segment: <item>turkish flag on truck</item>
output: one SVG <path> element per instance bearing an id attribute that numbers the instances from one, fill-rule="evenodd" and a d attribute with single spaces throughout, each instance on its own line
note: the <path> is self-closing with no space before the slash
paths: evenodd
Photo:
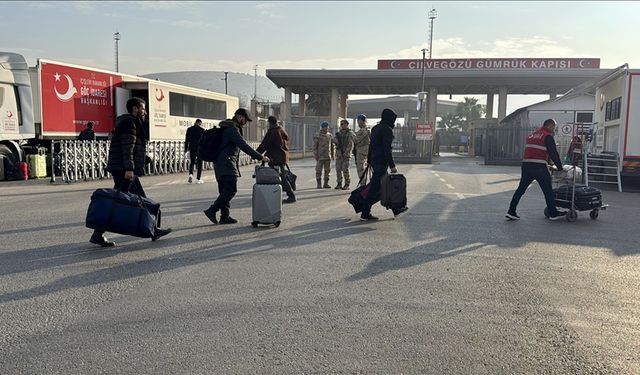
<path id="1" fill-rule="evenodd" d="M 95 133 L 106 133 L 111 131 L 115 123 L 115 87 L 120 87 L 122 80 L 121 76 L 98 71 L 46 62 L 42 62 L 40 72 L 42 112 L 42 131 L 44 135 L 71 136 L 80 132 L 85 128 L 87 122 L 93 121 Z"/>

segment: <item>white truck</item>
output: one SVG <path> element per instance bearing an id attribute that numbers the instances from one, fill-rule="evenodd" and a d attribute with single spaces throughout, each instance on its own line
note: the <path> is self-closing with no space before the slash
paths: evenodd
<path id="1" fill-rule="evenodd" d="M 116 117 L 126 112 L 126 101 L 132 97 L 139 97 L 147 101 L 148 121 L 148 136 L 150 141 L 184 141 L 186 129 L 199 117 L 206 128 L 214 126 L 220 121 L 231 117 L 240 104 L 237 97 L 135 76 L 43 59 L 39 59 L 35 67 L 29 67 L 23 56 L 14 53 L 0 52 L 0 173 L 0 180 L 10 177 L 17 163 L 26 161 L 28 155 L 43 149 L 51 150 L 53 140 L 76 139 L 89 121 L 93 122 L 97 139 L 107 139 L 115 124 Z"/>
<path id="2" fill-rule="evenodd" d="M 595 113 L 594 152 L 615 152 L 619 155 L 621 164 L 621 174 L 623 178 L 640 178 L 640 70 L 629 69 L 626 64 L 601 79 L 595 85 L 595 94 L 596 104 Z"/>

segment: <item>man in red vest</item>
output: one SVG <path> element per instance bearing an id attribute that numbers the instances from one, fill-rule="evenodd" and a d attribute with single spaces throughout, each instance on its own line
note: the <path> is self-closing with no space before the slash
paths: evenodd
<path id="1" fill-rule="evenodd" d="M 550 158 L 558 170 L 562 170 L 562 165 L 553 136 L 556 126 L 556 122 L 552 119 L 547 119 L 543 124 L 543 126 L 529 135 L 526 142 L 522 164 L 521 168 L 522 172 L 520 183 L 512 198 L 506 218 L 510 220 L 519 220 L 520 218 L 515 211 L 521 198 L 531 183 L 536 180 L 540 186 L 544 194 L 549 214 L 549 220 L 557 220 L 565 217 L 566 212 L 560 212 L 556 209 L 552 184 L 547 162 Z"/>

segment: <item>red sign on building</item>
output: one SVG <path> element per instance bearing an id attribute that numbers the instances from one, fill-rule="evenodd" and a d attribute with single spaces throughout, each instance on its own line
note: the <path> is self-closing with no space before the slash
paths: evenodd
<path id="1" fill-rule="evenodd" d="M 596 69 L 600 67 L 600 58 L 491 58 L 489 59 L 436 59 L 424 60 L 424 68 L 427 70 L 556 70 L 579 69 Z M 378 60 L 378 70 L 405 70 L 422 69 L 423 59 L 399 59 L 397 60 Z"/>
<path id="2" fill-rule="evenodd" d="M 420 124 L 421 123 L 416 124 L 416 140 L 432 140 L 433 138 L 433 122 L 426 122 L 428 123 Z"/>
<path id="3" fill-rule="evenodd" d="M 115 123 L 115 87 L 120 86 L 122 81 L 121 76 L 51 63 L 43 63 L 41 70 L 42 125 L 44 133 L 77 133 L 84 129 L 88 121 L 93 121 L 95 133 L 105 133 L 111 131 Z"/>

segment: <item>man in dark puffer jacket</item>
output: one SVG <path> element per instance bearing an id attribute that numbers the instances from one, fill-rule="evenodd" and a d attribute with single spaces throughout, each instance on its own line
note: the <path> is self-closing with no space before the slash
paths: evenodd
<path id="1" fill-rule="evenodd" d="M 146 196 L 137 176 L 144 176 L 146 144 L 146 136 L 143 125 L 143 120 L 146 114 L 146 102 L 139 98 L 130 98 L 126 104 L 128 113 L 117 118 L 110 145 L 106 170 L 111 173 L 114 181 L 114 189 L 120 188 L 121 190 Z M 106 247 L 115 246 L 114 242 L 107 239 L 101 231 L 95 230 L 89 242 Z M 171 232 L 171 229 L 164 229 L 156 228 L 153 241 Z"/>

